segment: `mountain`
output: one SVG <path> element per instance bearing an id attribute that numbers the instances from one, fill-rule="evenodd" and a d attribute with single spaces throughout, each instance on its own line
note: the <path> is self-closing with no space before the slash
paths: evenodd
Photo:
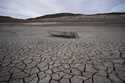
<path id="1" fill-rule="evenodd" d="M 63 17 L 67 16 L 65 17 L 70 16 L 79 16 L 83 14 L 79 14 L 67 13 L 58 13 L 54 14 L 50 14 L 38 17 L 34 18 L 30 18 L 26 20 L 33 20 L 40 19 L 49 18 L 54 18 Z"/>
<path id="2" fill-rule="evenodd" d="M 93 22 L 108 23 L 125 23 L 125 13 L 123 12 L 114 12 L 112 13 L 108 13 L 94 14 L 89 15 L 79 14 L 67 13 L 63 13 L 51 14 L 47 15 L 34 18 L 27 19 L 26 21 L 31 22 L 85 22 L 83 23 L 87 22 L 91 22 L 95 23 Z"/>
<path id="3" fill-rule="evenodd" d="M 23 19 L 19 19 L 7 16 L 0 16 L 0 23 L 6 23 L 19 22 L 23 22 L 24 20 Z"/>
<path id="4" fill-rule="evenodd" d="M 0 16 L 0 23 L 6 23 L 11 22 L 9 23 L 18 22 L 28 23 L 33 22 L 40 22 L 38 23 L 42 22 L 40 23 L 45 22 L 61 22 L 59 23 L 64 22 L 62 23 L 66 22 L 64 23 L 68 22 L 67 23 L 71 22 L 78 23 L 78 22 L 85 23 L 120 23 L 125 24 L 125 12 L 114 12 L 112 13 L 107 13 L 95 14 L 87 15 L 81 14 L 65 13 L 61 13 L 51 14 L 47 15 L 34 18 L 24 19 L 26 20 L 22 19 L 19 19 L 6 16 Z"/>

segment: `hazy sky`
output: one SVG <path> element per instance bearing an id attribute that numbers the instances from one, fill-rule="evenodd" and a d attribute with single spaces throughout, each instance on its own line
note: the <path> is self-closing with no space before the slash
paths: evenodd
<path id="1" fill-rule="evenodd" d="M 78 13 L 87 14 L 99 13 L 114 12 L 125 12 L 125 0 L 0 0 L 0 15 L 7 15 L 20 18 L 26 18 L 39 16 L 47 14 L 55 13 L 66 12 Z"/>

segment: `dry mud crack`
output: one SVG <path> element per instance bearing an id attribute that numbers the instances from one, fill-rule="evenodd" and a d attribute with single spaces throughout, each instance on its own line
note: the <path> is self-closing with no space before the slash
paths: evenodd
<path id="1" fill-rule="evenodd" d="M 0 83 L 125 83 L 125 41 L 121 42 L 106 40 L 91 40 L 85 41 L 78 39 L 73 39 L 67 40 L 69 39 L 63 40 L 39 39 L 40 40 L 36 39 L 32 40 L 1 40 L 0 43 Z"/>
<path id="2" fill-rule="evenodd" d="M 63 25 L 59 26 L 53 26 L 31 25 L 16 25 L 12 24 L 8 25 L 4 24 L 0 26 L 0 83 L 125 83 L 125 29 L 123 25 L 113 25 L 109 26 L 103 25 L 99 26 L 97 25 L 87 26 L 83 25 L 75 26 L 72 25 L 68 26 Z M 48 34 L 48 31 L 59 31 L 78 32 L 79 38 L 75 38 L 53 37 Z M 66 33 L 61 33 L 64 34 Z"/>

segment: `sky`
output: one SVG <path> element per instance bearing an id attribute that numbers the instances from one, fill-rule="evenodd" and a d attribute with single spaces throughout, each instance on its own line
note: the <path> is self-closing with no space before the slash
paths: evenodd
<path id="1" fill-rule="evenodd" d="M 118 12 L 125 12 L 125 0 L 0 0 L 0 15 L 5 16 L 10 16 L 18 18 L 31 18 L 39 16 L 42 16 L 47 14 L 60 13 L 73 13 L 90 14 L 101 13 Z"/>

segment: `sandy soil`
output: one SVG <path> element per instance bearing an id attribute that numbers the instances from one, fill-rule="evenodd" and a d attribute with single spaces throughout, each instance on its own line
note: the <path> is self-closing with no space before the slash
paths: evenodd
<path id="1" fill-rule="evenodd" d="M 0 83 L 125 83 L 125 25 L 66 25 L 55 25 L 51 26 L 37 25 L 33 25 L 27 24 L 29 25 L 13 24 L 0 24 Z M 72 39 L 57 37 L 53 37 L 48 34 L 49 31 L 69 31 L 78 32 L 80 38 Z"/>

